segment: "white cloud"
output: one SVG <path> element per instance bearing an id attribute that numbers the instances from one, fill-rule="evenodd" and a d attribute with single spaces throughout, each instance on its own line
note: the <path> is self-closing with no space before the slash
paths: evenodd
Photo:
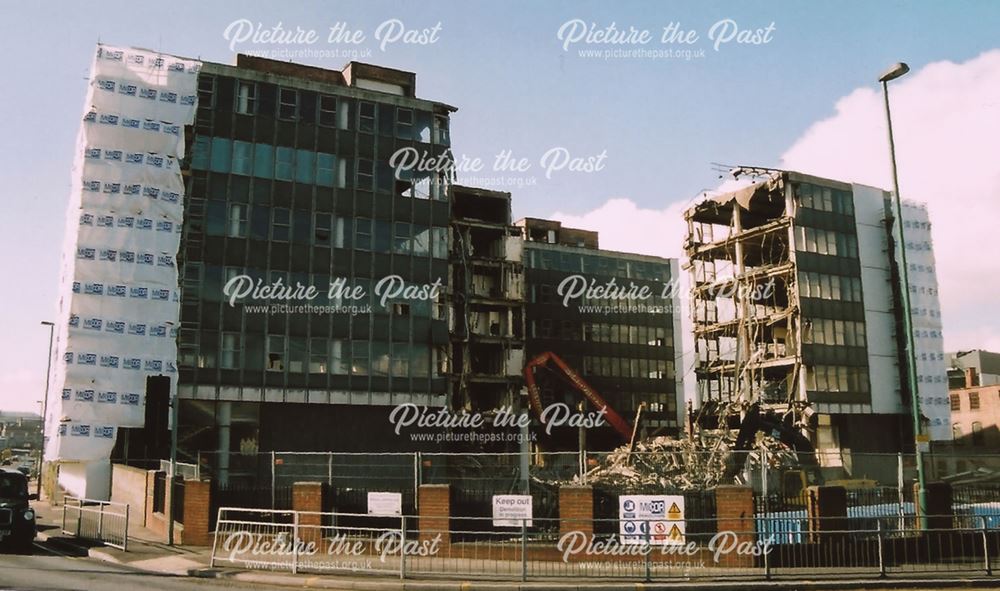
<path id="1" fill-rule="evenodd" d="M 624 198 L 612 198 L 596 209 L 581 215 L 554 213 L 551 217 L 562 222 L 565 226 L 599 231 L 600 248 L 604 249 L 667 257 L 679 257 L 686 230 L 683 215 L 688 203 L 675 203 L 662 210 L 641 208 L 632 200 Z"/>
<path id="2" fill-rule="evenodd" d="M 1000 50 L 992 50 L 964 63 L 935 62 L 891 83 L 890 94 L 902 197 L 929 203 L 942 302 L 946 349 L 985 348 L 1000 352 L 1000 322 L 993 306 L 1000 283 L 1000 258 L 991 244 L 1000 224 Z M 842 180 L 891 188 L 887 136 L 881 91 L 873 78 L 871 87 L 859 88 L 836 102 L 834 115 L 810 126 L 783 155 L 779 167 Z M 682 213 L 690 203 L 675 203 L 663 209 L 643 209 L 627 198 L 613 198 L 596 209 L 581 215 L 552 214 L 566 225 L 599 231 L 601 248 L 680 258 L 685 230 Z M 723 191 L 736 187 L 724 184 Z"/>
<path id="3" fill-rule="evenodd" d="M 964 63 L 936 62 L 889 84 L 901 193 L 904 198 L 927 202 L 933 225 L 933 235 L 947 349 L 991 348 L 1000 351 L 1000 325 L 993 304 L 1000 274 L 1000 259 L 989 245 L 1000 219 L 1000 51 L 993 50 Z M 870 88 L 859 88 L 836 103 L 834 115 L 811 126 L 783 155 L 780 167 L 822 176 L 892 188 L 883 100 L 880 89 L 874 82 Z"/>

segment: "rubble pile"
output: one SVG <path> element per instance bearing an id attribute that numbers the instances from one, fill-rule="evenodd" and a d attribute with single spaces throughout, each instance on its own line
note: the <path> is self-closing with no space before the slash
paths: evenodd
<path id="1" fill-rule="evenodd" d="M 729 433 L 703 431 L 696 439 L 677 439 L 663 437 L 637 442 L 631 453 L 627 445 L 610 452 L 599 465 L 588 471 L 583 478 L 574 478 L 575 483 L 584 482 L 598 488 L 621 490 L 700 490 L 709 489 L 721 484 L 731 484 L 742 480 L 742 474 L 734 474 L 735 461 L 731 449 L 735 438 Z M 770 470 L 797 465 L 796 454 L 776 439 L 760 434 L 748 455 L 744 470 L 757 471 L 765 460 Z"/>

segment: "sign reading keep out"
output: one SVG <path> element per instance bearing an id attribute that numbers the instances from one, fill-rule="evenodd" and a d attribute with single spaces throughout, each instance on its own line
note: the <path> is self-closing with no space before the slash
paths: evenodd
<path id="1" fill-rule="evenodd" d="M 532 526 L 533 507 L 531 495 L 493 495 L 493 527 L 521 527 L 523 522 L 528 527 Z"/>

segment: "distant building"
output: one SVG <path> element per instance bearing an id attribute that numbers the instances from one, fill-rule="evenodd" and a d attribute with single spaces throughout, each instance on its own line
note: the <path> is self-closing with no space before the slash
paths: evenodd
<path id="1" fill-rule="evenodd" d="M 524 231 L 525 288 L 527 332 L 526 347 L 528 360 L 544 352 L 555 352 L 625 419 L 631 422 L 640 404 L 646 404 L 642 425 L 644 433 L 676 434 L 681 426 L 683 369 L 676 366 L 681 350 L 680 315 L 677 294 L 663 296 L 664 287 L 679 276 L 677 260 L 599 249 L 598 232 L 565 227 L 558 221 L 528 218 L 516 222 Z M 539 371 L 539 383 L 543 404 L 564 403 L 574 410 L 584 397 L 564 376 Z M 632 286 L 649 288 L 650 297 L 641 299 L 602 298 L 572 293 L 583 285 L 605 286 L 611 282 L 624 290 Z M 589 449 L 608 449 L 622 444 L 621 438 L 610 428 L 587 431 Z M 576 429 L 557 430 L 548 445 L 576 450 L 578 443 Z"/>
<path id="2" fill-rule="evenodd" d="M 966 387 L 966 371 L 970 369 L 975 370 L 975 374 L 978 384 L 985 385 L 991 385 L 1000 384 L 1000 353 L 991 352 L 982 350 L 971 350 L 946 353 L 948 372 L 949 389 Z"/>
<path id="3" fill-rule="evenodd" d="M 41 421 L 39 416 L 6 416 L 0 415 L 0 449 L 6 448 L 23 449 L 37 449 L 41 447 L 42 440 L 41 435 Z"/>
<path id="4" fill-rule="evenodd" d="M 949 395 L 952 425 L 953 446 L 951 450 L 958 451 L 991 450 L 1000 452 L 1000 384 L 981 384 L 978 372 L 973 368 L 967 368 L 964 373 L 965 381 L 961 386 L 950 390 Z"/>

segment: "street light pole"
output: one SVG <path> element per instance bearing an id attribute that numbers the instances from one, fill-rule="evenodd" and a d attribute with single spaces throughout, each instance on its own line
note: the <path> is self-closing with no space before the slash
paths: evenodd
<path id="1" fill-rule="evenodd" d="M 41 496 L 41 485 L 44 463 L 44 458 L 46 443 L 46 427 L 47 405 L 49 391 L 51 367 L 52 351 L 54 328 L 54 323 L 49 321 L 42 321 L 40 325 L 48 326 L 50 331 L 49 340 L 46 380 L 44 396 L 42 401 L 41 434 L 42 441 L 39 456 L 37 473 L 36 478 L 36 495 Z"/>
<path id="2" fill-rule="evenodd" d="M 170 422 L 171 434 L 169 468 L 168 483 L 170 494 L 169 508 L 165 508 L 169 515 L 168 524 L 168 545 L 173 547 L 175 540 L 174 508 L 175 502 L 175 479 L 177 464 L 177 458 L 179 402 L 178 396 L 176 395 L 170 397 Z"/>
<path id="3" fill-rule="evenodd" d="M 907 377 L 914 433 L 915 453 L 918 483 L 917 498 L 918 513 L 921 517 L 922 526 L 927 513 L 925 472 L 920 437 L 922 428 L 919 395 L 917 389 L 917 377 L 915 347 L 912 322 L 908 276 L 908 268 L 901 199 L 900 195 L 888 90 L 888 82 L 904 75 L 910 70 L 906 63 L 896 63 L 878 79 L 882 86 L 887 124 L 894 195 L 894 207 L 898 226 L 901 258 L 901 266 L 903 329 L 906 334 L 906 347 Z"/>

